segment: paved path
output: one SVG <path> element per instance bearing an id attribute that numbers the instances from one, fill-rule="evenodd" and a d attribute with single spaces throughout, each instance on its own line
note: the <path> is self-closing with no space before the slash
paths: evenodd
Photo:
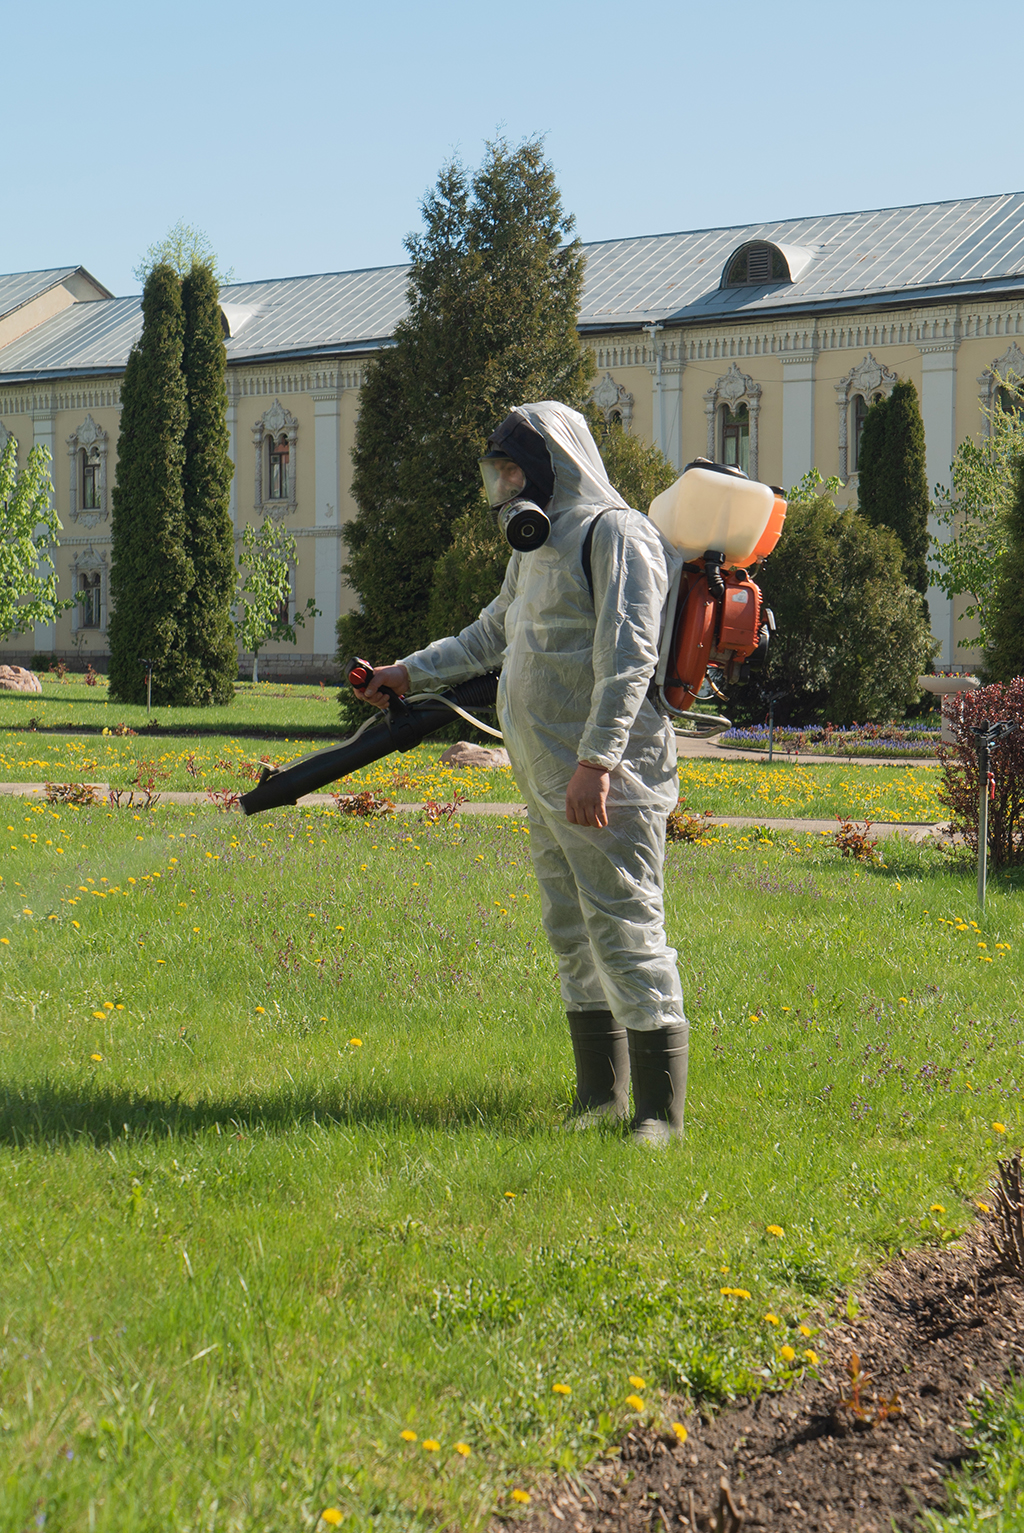
<path id="1" fill-rule="evenodd" d="M 837 820 L 771 818 L 763 816 L 711 816 L 708 821 L 709 826 L 744 828 L 763 826 L 776 830 L 798 833 L 835 833 Z M 884 837 L 897 833 L 915 840 L 923 840 L 932 836 L 937 828 L 933 822 L 872 822 L 872 834 Z M 525 805 L 512 802 L 474 802 L 461 805 L 458 812 L 471 815 L 526 816 Z M 165 792 L 155 796 L 159 803 L 210 806 L 211 801 L 204 792 Z M 32 799 L 44 799 L 46 785 L 35 783 L 0 783 L 0 795 L 21 796 Z M 297 801 L 300 808 L 329 807 L 333 802 L 332 796 L 325 794 L 310 794 Z M 396 812 L 404 814 L 421 812 L 424 807 L 423 803 L 396 803 Z M 108 792 L 108 783 L 93 783 L 93 787 L 103 796 Z"/>

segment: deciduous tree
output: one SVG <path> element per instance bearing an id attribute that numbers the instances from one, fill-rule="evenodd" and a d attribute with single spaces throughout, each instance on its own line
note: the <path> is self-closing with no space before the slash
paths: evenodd
<path id="1" fill-rule="evenodd" d="M 252 681 L 258 682 L 258 652 L 269 638 L 296 643 L 295 625 L 304 626 L 307 618 L 319 615 L 313 599 L 308 599 L 304 611 L 297 611 L 291 621 L 287 616 L 290 598 L 290 568 L 295 562 L 297 551 L 295 539 L 288 531 L 267 518 L 258 531 L 251 523 L 244 527 L 240 565 L 249 571 L 239 590 L 235 629 L 243 648 L 253 655 Z"/>
<path id="2" fill-rule="evenodd" d="M 17 469 L 17 440 L 9 434 L 0 455 L 0 640 L 26 631 L 35 625 L 52 623 L 58 613 L 73 606 L 73 601 L 57 598 L 57 576 L 52 556 L 61 526 L 53 505 L 53 489 L 49 471 L 50 453 L 42 444 L 34 445 L 20 474 Z"/>
<path id="3" fill-rule="evenodd" d="M 1024 455 L 1017 459 L 1014 480 L 1014 495 L 1004 517 L 1006 546 L 1000 562 L 991 607 L 991 618 L 984 664 L 986 677 L 989 681 L 1008 684 L 1024 676 Z"/>

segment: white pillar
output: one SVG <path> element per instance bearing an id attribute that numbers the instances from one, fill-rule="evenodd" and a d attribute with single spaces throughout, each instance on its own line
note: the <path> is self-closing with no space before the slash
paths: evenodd
<path id="1" fill-rule="evenodd" d="M 333 655 L 336 647 L 336 626 L 340 613 L 341 553 L 340 530 L 340 406 L 341 387 L 314 394 L 315 434 L 315 487 L 314 598 L 321 615 L 314 619 L 313 648 L 315 653 Z"/>
<path id="2" fill-rule="evenodd" d="M 686 366 L 685 362 L 663 363 L 660 380 L 655 379 L 654 414 L 655 440 L 660 449 L 679 472 L 682 468 L 682 375 Z"/>
<path id="3" fill-rule="evenodd" d="M 927 478 L 930 492 L 938 484 L 947 485 L 950 479 L 950 469 L 956 446 L 955 412 L 956 406 L 956 355 L 959 339 L 955 313 L 939 315 L 928 324 L 936 339 L 918 341 L 922 362 L 921 410 L 925 433 Z M 963 657 L 957 653 L 953 600 L 936 587 L 931 587 L 928 594 L 933 634 L 942 647 L 935 663 L 940 669 L 955 666 Z M 929 518 L 929 532 L 934 539 L 949 537 L 949 529 L 941 529 L 934 518 Z"/>
<path id="4" fill-rule="evenodd" d="M 51 474 L 55 473 L 56 445 L 56 411 L 51 397 L 50 408 L 43 410 L 33 410 L 34 445 L 43 445 L 49 450 L 52 461 L 50 467 Z M 50 654 L 56 650 L 56 624 L 34 624 L 34 648 L 37 653 Z M 43 530 L 41 523 L 36 532 Z"/>
<path id="5" fill-rule="evenodd" d="M 805 474 L 814 466 L 814 386 L 816 351 L 803 351 L 783 356 L 783 423 L 782 484 L 786 491 L 797 485 Z"/>

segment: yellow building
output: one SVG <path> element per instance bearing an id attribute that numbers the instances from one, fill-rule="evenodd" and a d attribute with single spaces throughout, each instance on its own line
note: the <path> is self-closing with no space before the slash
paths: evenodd
<path id="1" fill-rule="evenodd" d="M 902 377 L 913 380 L 921 400 L 930 485 L 946 484 L 956 444 L 986 431 L 980 406 L 992 404 L 1000 377 L 1024 371 L 1024 193 L 614 241 L 587 246 L 587 279 L 578 327 L 596 362 L 594 397 L 600 409 L 661 448 L 678 467 L 699 454 L 739 463 L 758 479 L 791 487 L 811 466 L 844 482 L 841 504 L 855 504 L 859 435 L 867 407 Z M 260 655 L 264 674 L 295 678 L 332 676 L 335 620 L 354 600 L 343 579 L 345 523 L 352 517 L 351 458 L 363 366 L 389 338 L 404 310 L 407 268 L 390 268 L 234 285 L 223 292 L 235 528 L 271 515 L 285 523 L 298 540 L 293 600 L 301 607 L 312 596 L 323 614 L 299 634 L 298 645 Z M 110 490 L 116 475 L 120 377 L 141 323 L 138 297 L 115 299 L 82 268 L 0 277 L 0 444 L 12 433 L 22 461 L 35 441 L 49 446 L 62 536 L 56 558 L 63 593 L 83 597 L 57 624 L 0 644 L 0 660 L 28 663 L 41 652 L 104 662 L 109 608 Z M 931 605 L 940 666 L 968 663 L 952 602 L 933 591 Z"/>

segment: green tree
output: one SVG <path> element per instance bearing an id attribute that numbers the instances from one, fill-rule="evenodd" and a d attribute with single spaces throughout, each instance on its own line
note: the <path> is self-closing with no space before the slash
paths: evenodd
<path id="1" fill-rule="evenodd" d="M 206 233 L 180 218 L 169 230 L 165 237 L 151 245 L 132 273 L 143 284 L 153 269 L 160 264 L 168 265 L 182 279 L 197 267 L 203 267 L 211 273 L 219 287 L 227 284 L 233 277 L 233 270 L 220 271 L 212 244 Z"/>
<path id="2" fill-rule="evenodd" d="M 915 387 L 910 380 L 900 380 L 888 398 L 874 402 L 865 420 L 858 461 L 858 503 L 860 512 L 873 527 L 890 527 L 898 538 L 904 553 L 903 570 L 906 581 L 924 597 L 929 585 L 927 559 L 929 544 L 928 519 L 931 508 L 927 483 L 924 430 Z"/>
<path id="3" fill-rule="evenodd" d="M 872 526 L 855 510 L 838 511 L 834 499 L 840 481 L 823 479 L 813 470 L 789 496 L 786 522 L 779 544 L 756 578 L 778 622 L 764 671 L 736 694 L 736 712 L 749 719 L 762 717 L 773 694 L 787 693 L 777 713 L 802 723 L 887 720 L 901 715 L 918 698 L 917 676 L 926 669 L 934 648 L 920 598 L 902 575 L 903 552 L 893 530 Z"/>
<path id="4" fill-rule="evenodd" d="M 936 516 L 942 534 L 932 543 L 933 581 L 949 597 L 970 596 L 961 618 L 978 623 L 979 635 L 959 639 L 959 647 L 989 649 L 993 604 L 1001 564 L 1008 547 L 1008 521 L 1014 502 L 1018 465 L 1024 454 L 1024 416 L 998 402 L 993 409 L 981 408 L 988 428 L 981 446 L 967 439 L 958 446 L 951 468 L 951 487 L 935 486 Z M 1019 394 L 1024 380 L 1011 377 L 998 380 L 1008 394 Z"/>
<path id="5" fill-rule="evenodd" d="M 57 577 L 51 550 L 58 542 L 58 533 L 62 528 L 53 505 L 53 489 L 48 466 L 52 458 L 44 445 L 38 444 L 31 449 L 24 470 L 17 472 L 17 441 L 9 434 L 0 455 L 0 640 L 26 631 L 36 624 L 51 624 L 58 613 L 74 605 L 70 600 L 57 598 Z"/>
<path id="6" fill-rule="evenodd" d="M 110 582 L 113 609 L 109 624 L 111 694 L 117 701 L 139 703 L 146 699 L 141 657 L 153 661 L 153 701 L 171 704 L 198 691 L 200 672 L 185 648 L 184 612 L 196 574 L 185 548 L 184 504 L 182 482 L 187 405 L 182 365 L 184 330 L 180 280 L 170 266 L 159 263 L 148 276 L 142 298 L 143 330 L 129 356 L 122 385 L 117 482 L 112 494 L 112 556 Z"/>
<path id="7" fill-rule="evenodd" d="M 238 665 L 236 643 L 231 611 L 236 582 L 234 558 L 234 531 L 230 515 L 230 485 L 233 472 L 226 419 L 225 353 L 216 281 L 208 265 L 194 264 L 182 283 L 184 326 L 182 366 L 186 392 L 187 424 L 184 436 L 183 491 L 184 549 L 194 574 L 183 614 L 184 644 L 195 667 L 193 694 L 180 700 L 193 705 L 231 702 Z"/>
<path id="8" fill-rule="evenodd" d="M 313 599 L 308 599 L 304 612 L 297 611 L 291 623 L 287 616 L 290 594 L 290 567 L 297 558 L 296 539 L 287 531 L 267 517 L 259 531 L 250 523 L 244 527 L 239 565 L 248 569 L 248 575 L 239 590 L 235 630 L 243 648 L 253 654 L 252 682 L 258 682 L 258 653 L 268 639 L 296 643 L 295 625 L 304 626 L 307 618 L 320 615 Z"/>
<path id="9" fill-rule="evenodd" d="M 1015 463 L 1014 495 L 1003 521 L 1006 539 L 1006 547 L 1000 562 L 991 608 L 990 628 L 985 656 L 985 672 L 987 681 L 1008 684 L 1024 676 L 1024 456 L 1019 456 Z"/>
<path id="10" fill-rule="evenodd" d="M 437 571 L 438 562 L 450 547 L 458 564 L 469 561 L 489 601 L 495 572 L 506 562 L 486 525 L 477 461 L 494 426 L 518 403 L 551 397 L 581 409 L 594 366 L 575 329 L 586 259 L 578 240 L 567 240 L 575 222 L 566 213 L 539 138 L 513 148 L 501 139 L 488 144 L 483 165 L 471 176 L 457 160 L 447 164 L 422 206 L 425 229 L 405 241 L 411 258 L 408 313 L 395 329 L 395 345 L 382 351 L 367 370 L 353 455 L 356 516 L 348 528 L 349 556 L 346 574 L 361 599 L 361 610 L 340 619 L 339 656 L 356 653 L 384 662 L 420 647 L 436 631 L 451 631 L 453 586 L 450 567 Z"/>

